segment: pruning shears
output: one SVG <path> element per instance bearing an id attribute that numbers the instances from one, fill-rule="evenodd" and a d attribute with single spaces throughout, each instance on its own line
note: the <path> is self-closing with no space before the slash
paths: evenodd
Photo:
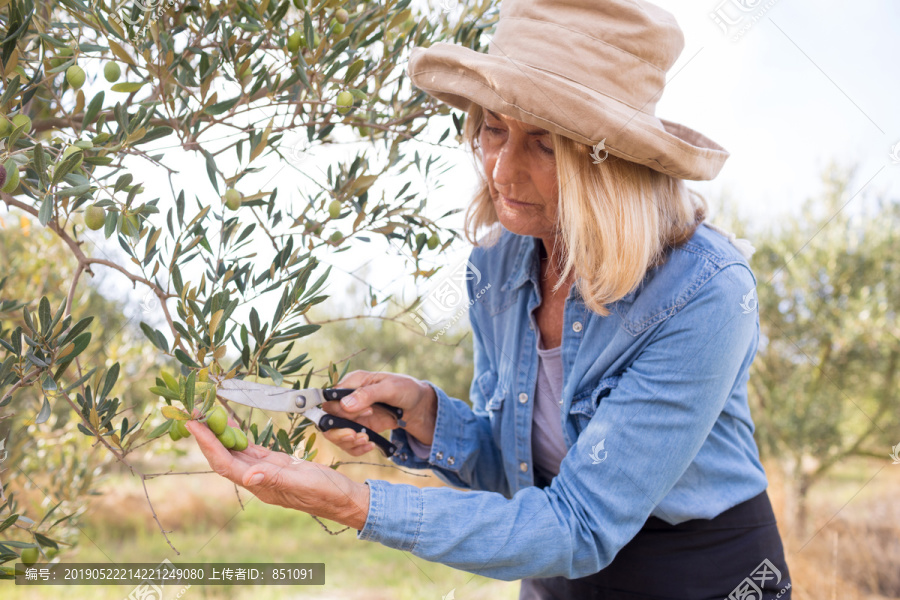
<path id="1" fill-rule="evenodd" d="M 292 389 L 231 378 L 218 381 L 216 396 L 225 400 L 260 409 L 264 411 L 275 411 L 301 414 L 312 422 L 323 432 L 337 428 L 350 428 L 357 432 L 366 433 L 370 440 L 388 457 L 393 456 L 397 449 L 395 445 L 377 433 L 354 421 L 327 413 L 320 406 L 326 401 L 339 400 L 353 392 L 355 388 L 310 388 Z M 379 402 L 372 404 L 389 411 L 401 427 L 407 425 L 403 419 L 403 409 Z"/>

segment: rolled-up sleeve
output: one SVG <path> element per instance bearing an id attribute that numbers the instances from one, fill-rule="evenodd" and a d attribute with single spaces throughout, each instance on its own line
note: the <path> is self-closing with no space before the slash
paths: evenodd
<path id="1" fill-rule="evenodd" d="M 481 306 L 476 302 L 470 307 L 469 316 L 473 337 L 474 376 L 469 390 L 469 395 L 472 406 L 459 399 L 448 396 L 445 391 L 431 381 L 425 381 L 434 389 L 437 399 L 437 411 L 434 436 L 428 458 L 422 458 L 414 452 L 406 432 L 401 428 L 394 428 L 391 433 L 391 441 L 397 446 L 397 450 L 391 460 L 399 466 L 416 469 L 431 468 L 439 479 L 458 488 L 498 492 L 509 497 L 510 490 L 504 470 L 501 452 L 492 435 L 490 417 L 485 409 L 486 399 L 484 391 L 478 383 L 481 375 L 492 369 L 491 348 L 486 347 L 482 332 L 485 325 Z M 467 279 L 467 291 L 470 299 L 474 297 L 471 281 Z"/>
<path id="2" fill-rule="evenodd" d="M 498 492 L 418 487 L 369 479 L 370 501 L 368 519 L 357 537 L 409 552 L 421 558 L 500 580 L 557 576 L 578 579 L 606 568 L 621 548 L 635 536 L 654 509 L 685 472 L 709 434 L 733 390 L 747 356 L 755 350 L 758 333 L 758 314 L 742 314 L 740 297 L 756 285 L 750 270 L 739 265 L 726 267 L 710 278 L 680 310 L 663 321 L 608 395 L 600 401 L 592 417 L 561 463 L 559 474 L 547 488 L 526 487 L 509 498 Z M 467 412 L 450 400 L 443 423 L 454 428 L 454 435 L 438 432 L 431 451 L 443 450 L 442 468 L 450 451 L 463 459 L 450 470 L 467 483 L 480 481 L 475 467 L 495 468 L 493 460 L 481 461 L 472 459 L 488 447 L 489 431 L 471 411 Z M 597 461 L 597 449 L 603 447 L 603 461 Z"/>

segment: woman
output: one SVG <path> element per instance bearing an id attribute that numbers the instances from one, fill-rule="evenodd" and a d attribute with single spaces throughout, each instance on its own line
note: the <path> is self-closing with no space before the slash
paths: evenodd
<path id="1" fill-rule="evenodd" d="M 685 188 L 683 179 L 712 179 L 729 153 L 696 131 L 652 116 L 666 73 L 684 47 L 680 30 L 672 15 L 646 2 L 623 0 L 605 2 L 504 0 L 496 34 L 486 55 L 446 43 L 414 49 L 408 70 L 414 85 L 466 113 L 465 132 L 485 179 L 467 214 L 467 234 L 490 229 L 469 257 L 473 277 L 467 277 L 475 361 L 470 406 L 429 382 L 393 373 L 352 372 L 338 384 L 358 390 L 341 402 L 326 402 L 328 412 L 358 421 L 374 431 L 392 430 L 397 465 L 431 469 L 452 487 L 422 489 L 370 479 L 360 485 L 329 469 L 252 446 L 242 453 L 226 451 L 202 424 L 189 424 L 214 469 L 268 502 L 307 511 L 357 528 L 359 537 L 472 572 L 504 580 L 522 579 L 521 598 L 790 598 L 790 578 L 755 443 L 746 395 L 748 370 L 756 352 L 759 330 L 747 245 L 704 224 L 705 201 Z M 351 430 L 333 430 L 325 436 L 355 456 L 374 447 Z M 382 401 L 405 409 L 406 427 L 371 406 Z"/>

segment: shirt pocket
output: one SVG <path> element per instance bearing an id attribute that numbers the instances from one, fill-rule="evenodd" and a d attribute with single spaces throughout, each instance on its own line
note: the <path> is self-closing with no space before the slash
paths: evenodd
<path id="1" fill-rule="evenodd" d="M 593 417 L 599 404 L 605 396 L 609 395 L 617 386 L 621 377 L 620 375 L 614 375 L 602 379 L 592 390 L 583 392 L 574 398 L 569 411 L 569 419 L 573 422 L 578 436 L 585 429 L 590 421 Z"/>

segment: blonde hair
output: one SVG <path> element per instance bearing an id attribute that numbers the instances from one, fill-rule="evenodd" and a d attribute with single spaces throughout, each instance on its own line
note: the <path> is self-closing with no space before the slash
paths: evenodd
<path id="1" fill-rule="evenodd" d="M 576 284 L 588 308 L 604 317 L 610 313 L 606 306 L 622 298 L 638 285 L 648 270 L 665 262 L 670 249 L 688 240 L 709 212 L 707 202 L 699 193 L 686 187 L 683 180 L 659 172 L 642 165 L 610 155 L 597 165 L 591 159 L 592 148 L 551 131 L 559 184 L 558 231 L 563 247 L 560 278 L 555 290 L 574 273 Z M 465 214 L 465 236 L 474 246 L 491 246 L 499 239 L 499 223 L 483 168 L 479 137 L 484 120 L 483 108 L 473 102 L 465 119 L 464 138 L 472 150 L 482 182 Z M 483 228 L 489 228 L 488 234 L 479 240 L 476 233 Z"/>

